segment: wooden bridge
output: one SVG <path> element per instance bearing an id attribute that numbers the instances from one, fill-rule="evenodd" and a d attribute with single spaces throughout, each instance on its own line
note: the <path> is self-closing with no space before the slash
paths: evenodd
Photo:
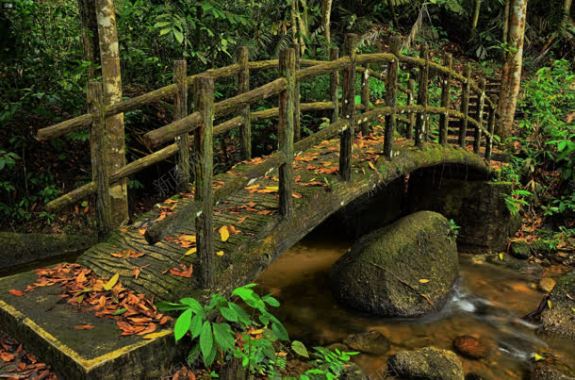
<path id="1" fill-rule="evenodd" d="M 101 83 L 89 84 L 89 113 L 38 131 L 38 139 L 47 140 L 81 128 L 89 127 L 93 170 L 92 181 L 48 204 L 54 210 L 69 206 L 95 193 L 101 242 L 86 251 L 77 261 L 106 280 L 118 273 L 123 286 L 161 300 L 200 294 L 206 289 L 225 290 L 253 279 L 257 272 L 340 208 L 384 185 L 419 168 L 448 164 L 463 165 L 489 174 L 496 119 L 495 102 L 487 93 L 485 79 L 474 80 L 469 66 L 461 73 L 453 69 L 452 57 L 446 54 L 441 64 L 430 59 L 424 47 L 418 57 L 401 54 L 399 40 L 395 39 L 389 53 L 356 54 L 356 35 L 347 35 L 343 56 L 332 48 L 329 61 L 300 59 L 295 48 L 282 51 L 278 60 L 250 62 L 246 47 L 239 50 L 237 63 L 188 77 L 185 62 L 177 62 L 174 84 L 107 107 L 103 105 Z M 35 298 L 12 296 L 7 290 L 34 282 L 35 273 L 29 272 L 0 280 L 0 323 L 9 333 L 33 347 L 41 358 L 58 366 L 70 378 L 126 378 L 161 373 L 174 351 L 166 329 L 148 340 L 137 336 L 119 340 L 114 322 L 78 313 L 47 288 L 40 288 Z M 176 156 L 179 189 L 184 190 L 163 202 L 128 226 L 116 226 L 112 217 L 111 187 L 143 169 Z M 107 164 L 108 140 L 105 127 L 107 119 L 150 103 L 175 98 L 175 121 L 144 135 L 149 146 L 160 150 L 117 169 Z M 239 127 L 243 160 L 226 172 L 214 176 L 213 136 Z M 254 121 L 277 117 L 278 150 L 265 157 L 252 157 L 251 125 Z M 300 101 L 300 83 L 328 74 L 331 83 L 327 101 L 308 103 Z M 331 123 L 304 137 L 301 130 L 301 113 L 314 111 L 331 112 Z M 214 80 L 236 76 L 239 88 L 237 96 L 214 102 Z M 368 82 L 369 77 L 385 82 L 386 95 L 383 104 L 371 104 Z M 278 69 L 277 79 L 250 90 L 250 77 L 257 71 Z M 75 331 L 62 327 L 80 322 L 97 325 L 93 331 L 83 331 L 81 340 Z M 253 112 L 255 103 L 277 96 L 278 107 Z M 188 113 L 188 86 L 191 85 L 195 112 Z M 216 126 L 213 120 L 224 120 Z"/>

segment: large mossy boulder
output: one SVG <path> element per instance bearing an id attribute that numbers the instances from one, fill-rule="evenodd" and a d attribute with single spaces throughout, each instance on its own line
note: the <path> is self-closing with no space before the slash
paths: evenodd
<path id="1" fill-rule="evenodd" d="M 353 246 L 351 250 L 336 262 L 331 271 L 331 280 L 333 292 L 338 300 L 349 307 L 381 316 L 396 317 L 418 317 L 439 310 L 445 302 L 458 276 L 458 256 L 455 240 L 451 233 L 448 220 L 437 212 L 423 211 L 407 216 L 390 225 L 364 236 Z"/>
<path id="2" fill-rule="evenodd" d="M 461 361 L 453 352 L 432 347 L 426 347 L 421 349 L 413 351 L 402 351 L 390 358 L 388 365 L 390 374 L 396 375 L 401 378 L 410 379 L 435 380 L 464 380 L 464 373 Z"/>
<path id="3" fill-rule="evenodd" d="M 573 297 L 575 297 L 575 270 L 558 279 L 557 283 L 550 295 L 550 304 L 553 306 L 544 310 L 541 316 L 542 325 L 542 329 L 544 333 L 560 335 L 575 340 L 575 309 L 575 301 Z"/>

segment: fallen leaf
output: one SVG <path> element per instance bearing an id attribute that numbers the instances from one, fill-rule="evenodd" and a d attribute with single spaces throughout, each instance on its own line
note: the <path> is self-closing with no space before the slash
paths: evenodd
<path id="1" fill-rule="evenodd" d="M 0 352 L 0 359 L 5 362 L 9 362 L 14 360 L 15 359 L 15 355 L 11 353 L 7 352 Z"/>
<path id="2" fill-rule="evenodd" d="M 132 276 L 134 279 L 138 279 L 141 273 L 142 269 L 139 267 L 134 267 L 132 270 Z"/>
<path id="3" fill-rule="evenodd" d="M 143 336 L 143 339 L 148 340 L 150 340 L 165 336 L 165 334 L 163 331 L 159 331 L 159 332 L 150 333 Z"/>
<path id="4" fill-rule="evenodd" d="M 296 199 L 300 199 L 304 197 L 303 196 L 302 194 L 297 192 L 293 192 L 292 195 L 292 197 Z"/>
<path id="5" fill-rule="evenodd" d="M 171 268 L 169 271 L 170 274 L 177 277 L 191 278 L 193 273 L 193 267 L 191 264 L 189 267 L 184 264 L 180 264 L 180 266 L 178 267 Z"/>
<path id="6" fill-rule="evenodd" d="M 12 289 L 8 291 L 8 293 L 14 296 L 19 297 L 26 295 L 24 294 L 26 293 L 20 290 L 14 289 Z"/>
<path id="7" fill-rule="evenodd" d="M 95 328 L 95 326 L 90 324 L 80 324 L 82 325 L 78 325 L 74 326 L 74 329 L 77 330 L 91 330 Z"/>
<path id="8" fill-rule="evenodd" d="M 103 287 L 104 290 L 109 291 L 115 286 L 118 281 L 120 276 L 119 273 L 117 273 L 113 275 L 109 280 Z"/>
<path id="9" fill-rule="evenodd" d="M 194 247 L 192 248 L 187 251 L 186 251 L 184 255 L 187 256 L 192 255 L 197 253 L 197 247 Z"/>
<path id="10" fill-rule="evenodd" d="M 230 237 L 230 233 L 227 226 L 221 226 L 219 230 L 220 238 L 222 242 L 226 242 L 229 238 Z"/>
<path id="11" fill-rule="evenodd" d="M 419 283 L 424 284 L 426 284 L 430 282 L 430 280 L 429 279 L 421 278 L 423 279 L 419 279 Z"/>
<path id="12" fill-rule="evenodd" d="M 221 251 L 217 251 L 216 254 L 216 255 L 220 257 L 224 256 L 225 252 L 224 254 L 224 251 L 220 250 Z"/>

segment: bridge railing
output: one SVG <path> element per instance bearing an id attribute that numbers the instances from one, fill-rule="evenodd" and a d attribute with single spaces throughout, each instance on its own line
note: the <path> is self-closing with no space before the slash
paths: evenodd
<path id="1" fill-rule="evenodd" d="M 490 160 L 496 119 L 496 105 L 486 94 L 485 79 L 475 82 L 468 64 L 463 74 L 454 70 L 451 56 L 446 54 L 442 64 L 431 61 L 425 46 L 420 52 L 420 58 L 401 54 L 399 39 L 393 39 L 390 52 L 357 55 L 357 35 L 346 35 L 344 51 L 340 58 L 338 49 L 331 49 L 329 61 L 300 59 L 297 49 L 284 49 L 277 60 L 249 62 L 247 48 L 240 48 L 235 64 L 188 77 L 186 61 L 176 61 L 174 71 L 174 83 L 148 93 L 108 106 L 104 106 L 101 83 L 90 83 L 88 90 L 89 113 L 40 130 L 37 137 L 42 141 L 89 126 L 92 157 L 92 181 L 51 202 L 46 206 L 52 211 L 71 205 L 92 194 L 97 194 L 97 221 L 100 232 L 104 234 L 115 227 L 111 221 L 110 186 L 150 166 L 177 155 L 177 165 L 182 187 L 190 182 L 190 150 L 194 154 L 195 178 L 196 227 L 202 284 L 209 287 L 214 283 L 213 244 L 213 205 L 220 199 L 245 186 L 247 182 L 275 167 L 279 168 L 279 212 L 285 218 L 293 214 L 292 190 L 294 183 L 292 164 L 295 152 L 303 151 L 326 139 L 340 136 L 340 154 L 339 173 L 343 181 L 350 181 L 352 172 L 352 150 L 355 128 L 359 126 L 363 134 L 369 133 L 370 122 L 385 117 L 382 153 L 388 160 L 394 157 L 394 136 L 399 131 L 398 122 L 406 125 L 403 132 L 406 138 L 413 139 L 416 146 L 421 146 L 432 137 L 430 116 L 439 115 L 438 143 L 449 144 L 450 120 L 456 119 L 460 121 L 456 135 L 456 144 L 466 149 L 468 133 L 472 132 L 472 150 L 479 155 L 483 143 L 486 159 Z M 170 144 L 111 173 L 106 163 L 106 119 L 167 98 L 175 98 L 174 122 L 144 134 L 144 141 L 151 147 Z M 255 121 L 278 116 L 278 149 L 242 178 L 213 190 L 213 140 L 215 136 L 239 127 L 242 158 L 249 159 L 252 155 L 251 123 Z M 330 75 L 329 99 L 322 102 L 300 103 L 300 83 L 320 75 Z M 331 111 L 331 125 L 301 140 L 301 113 L 317 110 Z M 229 77 L 237 77 L 237 96 L 214 102 L 214 80 Z M 250 89 L 250 76 L 254 70 L 278 68 L 278 78 L 257 88 Z M 385 105 L 375 107 L 370 103 L 369 77 L 385 82 Z M 430 76 L 440 79 L 441 94 L 439 106 L 430 105 L 429 92 Z M 251 105 L 272 97 L 278 97 L 278 107 L 252 112 Z M 415 70 L 403 87 L 400 82 L 400 70 Z M 450 92 L 455 88 L 460 89 L 460 106 L 456 108 Z M 196 112 L 188 112 L 189 85 L 191 89 Z M 478 105 L 473 115 L 470 109 L 471 95 L 476 95 Z M 360 102 L 356 102 L 356 85 L 358 72 L 360 77 Z M 228 117 L 237 114 L 219 125 L 213 126 L 215 118 Z M 398 104 L 399 92 L 406 94 L 406 104 Z M 379 71 L 370 69 L 375 65 L 384 68 Z M 339 86 L 343 96 L 339 100 Z"/>

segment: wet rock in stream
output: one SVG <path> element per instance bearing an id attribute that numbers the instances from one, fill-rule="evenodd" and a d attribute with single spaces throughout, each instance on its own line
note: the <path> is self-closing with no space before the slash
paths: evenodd
<path id="1" fill-rule="evenodd" d="M 493 345 L 483 339 L 481 339 L 471 336 L 467 335 L 463 335 L 455 338 L 453 342 L 453 345 L 456 351 L 463 356 L 470 359 L 482 359 L 488 357 L 491 351 L 492 351 Z"/>
<path id="2" fill-rule="evenodd" d="M 398 317 L 418 317 L 440 310 L 447 299 L 458 276 L 458 256 L 455 240 L 451 235 L 448 219 L 437 213 L 428 211 L 422 211 L 407 216 L 388 226 L 373 232 L 361 238 L 332 268 L 330 278 L 335 296 L 344 304 L 353 308 L 381 316 Z"/>
<path id="3" fill-rule="evenodd" d="M 386 353 L 389 349 L 390 345 L 389 341 L 384 335 L 377 331 L 369 331 L 369 332 L 351 335 L 346 338 L 343 343 L 350 348 L 357 351 L 364 353 L 375 355 L 382 355 Z"/>
<path id="4" fill-rule="evenodd" d="M 455 353 L 433 347 L 427 347 L 413 351 L 402 351 L 398 353 L 390 359 L 388 364 L 390 374 L 394 375 L 400 378 L 410 379 L 433 380 L 464 380 L 464 373 L 462 363 Z"/>
<path id="5" fill-rule="evenodd" d="M 537 364 L 531 373 L 530 380 L 575 380 L 575 372 L 564 365 L 558 364 L 554 364 L 543 362 Z"/>

